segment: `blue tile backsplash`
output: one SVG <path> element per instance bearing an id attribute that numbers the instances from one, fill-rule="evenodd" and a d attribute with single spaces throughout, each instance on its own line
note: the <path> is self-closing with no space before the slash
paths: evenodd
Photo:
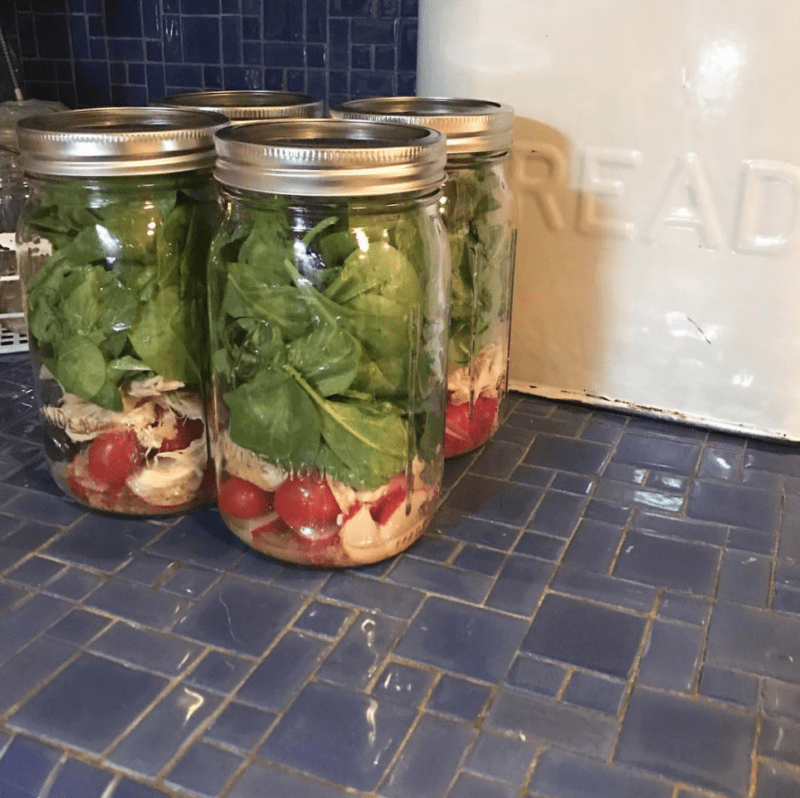
<path id="1" fill-rule="evenodd" d="M 355 96 L 414 94 L 416 78 L 417 0 L 14 0 L 0 8 L 0 23 L 19 62 L 20 84 L 26 97 L 59 100 L 71 108 L 105 105 L 148 105 L 171 93 L 201 89 L 261 89 L 303 92 L 332 105 Z M 0 84 L 10 100 L 10 81 L 4 80 Z"/>

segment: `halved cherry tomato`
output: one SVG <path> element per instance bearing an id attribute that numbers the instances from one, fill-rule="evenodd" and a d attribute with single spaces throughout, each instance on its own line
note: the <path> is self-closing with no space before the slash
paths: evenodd
<path id="1" fill-rule="evenodd" d="M 123 495 L 126 491 L 124 484 L 112 485 L 95 480 L 88 472 L 88 459 L 87 452 L 81 452 L 73 458 L 69 466 L 67 477 L 67 485 L 77 499 L 93 507 L 104 510 L 115 510 Z"/>
<path id="2" fill-rule="evenodd" d="M 485 395 L 479 395 L 474 404 L 472 417 L 470 420 L 470 437 L 476 446 L 481 444 L 488 439 L 494 426 L 497 414 L 499 401 L 498 397 L 489 397 Z"/>
<path id="3" fill-rule="evenodd" d="M 231 517 L 241 519 L 255 518 L 268 512 L 273 507 L 273 494 L 264 490 L 253 483 L 233 475 L 219 485 L 217 501 L 220 512 Z"/>
<path id="4" fill-rule="evenodd" d="M 390 484 L 389 490 L 382 496 L 371 506 L 369 511 L 371 516 L 376 523 L 381 526 L 385 524 L 394 513 L 397 508 L 403 503 L 406 497 L 406 478 L 404 473 L 393 478 Z"/>
<path id="5" fill-rule="evenodd" d="M 260 543 L 269 544 L 269 539 L 278 536 L 287 536 L 291 534 L 291 530 L 288 526 L 280 517 L 273 513 L 272 518 L 252 530 L 251 534 L 253 542 L 256 545 Z"/>
<path id="6" fill-rule="evenodd" d="M 307 527 L 318 530 L 326 529 L 333 525 L 340 512 L 340 508 L 330 488 L 325 479 L 315 474 L 302 475 L 298 474 L 287 479 L 282 483 L 275 493 L 274 506 L 276 511 L 289 526 L 296 529 Z"/>
<path id="7" fill-rule="evenodd" d="M 93 440 L 88 450 L 88 473 L 94 479 L 107 485 L 121 485 L 134 473 L 141 468 L 144 462 L 144 451 L 133 430 L 122 430 L 102 433 Z"/>
<path id="8" fill-rule="evenodd" d="M 161 445 L 159 451 L 164 452 L 168 452 L 180 450 L 186 448 L 195 440 L 199 439 L 204 433 L 204 425 L 202 421 L 198 419 L 178 418 L 176 425 L 176 433 L 172 438 L 164 440 Z"/>

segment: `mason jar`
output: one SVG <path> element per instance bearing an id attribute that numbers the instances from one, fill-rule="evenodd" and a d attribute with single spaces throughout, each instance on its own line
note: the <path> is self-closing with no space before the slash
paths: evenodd
<path id="1" fill-rule="evenodd" d="M 230 127 L 218 132 L 216 176 L 223 199 L 223 220 L 210 248 L 209 295 L 218 507 L 229 528 L 251 547 L 279 559 L 298 563 L 342 567 L 374 562 L 403 551 L 421 536 L 437 505 L 442 479 L 449 252 L 438 208 L 446 154 L 443 135 L 423 127 L 304 119 L 280 120 Z"/>
<path id="2" fill-rule="evenodd" d="M 265 90 L 209 90 L 207 91 L 196 91 L 170 95 L 160 100 L 159 105 L 197 109 L 224 114 L 233 125 L 250 121 L 285 118 L 317 118 L 325 116 L 323 103 L 306 94 L 289 92 Z"/>
<path id="3" fill-rule="evenodd" d="M 182 511 L 213 500 L 214 481 L 209 459 L 205 411 L 208 381 L 205 276 L 208 248 L 218 208 L 211 168 L 215 158 L 213 133 L 228 122 L 224 116 L 192 111 L 127 107 L 68 111 L 22 120 L 18 126 L 21 160 L 32 193 L 20 216 L 17 253 L 27 315 L 28 336 L 47 453 L 55 480 L 63 490 L 83 505 L 109 512 L 145 516 Z"/>
<path id="4" fill-rule="evenodd" d="M 452 256 L 452 281 L 448 355 L 445 457 L 468 453 L 487 442 L 498 427 L 501 403 L 507 392 L 515 234 L 512 199 L 505 173 L 506 163 L 510 152 L 514 114 L 510 106 L 494 102 L 472 99 L 412 97 L 378 97 L 348 101 L 330 110 L 333 118 L 402 122 L 431 127 L 447 135 L 447 176 L 440 208 L 447 231 Z"/>

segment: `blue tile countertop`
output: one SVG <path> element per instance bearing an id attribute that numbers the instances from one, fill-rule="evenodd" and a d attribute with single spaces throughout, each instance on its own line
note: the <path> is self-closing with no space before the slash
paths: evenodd
<path id="1" fill-rule="evenodd" d="M 800 449 L 637 417 L 512 395 L 503 427 L 482 452 L 448 463 L 444 502 L 428 534 L 404 555 L 381 564 L 340 572 L 285 566 L 253 553 L 227 532 L 213 509 L 157 521 L 121 520 L 85 511 L 59 494 L 43 462 L 25 355 L 0 359 L 0 795 L 4 798 L 155 798 L 162 796 L 309 798 L 794 798 L 800 795 Z"/>

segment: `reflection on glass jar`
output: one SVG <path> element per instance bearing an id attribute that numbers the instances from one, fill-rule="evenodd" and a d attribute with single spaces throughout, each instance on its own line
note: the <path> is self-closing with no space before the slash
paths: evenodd
<path id="1" fill-rule="evenodd" d="M 217 177 L 223 188 L 224 220 L 212 244 L 209 275 L 215 439 L 218 471 L 218 505 L 227 525 L 247 544 L 277 558 L 306 564 L 344 566 L 374 562 L 403 551 L 420 536 L 436 508 L 441 485 L 449 254 L 438 210 L 444 158 L 443 136 L 424 128 L 317 120 L 254 124 L 217 133 Z"/>
<path id="2" fill-rule="evenodd" d="M 214 131 L 226 123 L 223 116 L 132 108 L 65 112 L 25 121 L 19 126 L 22 160 L 32 191 L 20 220 L 18 257 L 25 296 L 30 347 L 47 451 L 55 480 L 70 496 L 90 507 L 120 514 L 155 515 L 180 511 L 213 500 L 213 471 L 209 460 L 206 428 L 207 326 L 204 285 L 208 246 L 218 207 L 211 171 Z"/>
<path id="3" fill-rule="evenodd" d="M 428 126 L 447 135 L 447 175 L 440 209 L 450 243 L 452 262 L 452 283 L 448 359 L 445 457 L 452 457 L 472 451 L 487 442 L 498 427 L 500 404 L 507 390 L 514 249 L 512 198 L 505 175 L 505 163 L 509 155 L 514 114 L 509 106 L 483 100 L 415 97 L 377 97 L 349 101 L 330 110 L 333 118 L 399 122 Z"/>

